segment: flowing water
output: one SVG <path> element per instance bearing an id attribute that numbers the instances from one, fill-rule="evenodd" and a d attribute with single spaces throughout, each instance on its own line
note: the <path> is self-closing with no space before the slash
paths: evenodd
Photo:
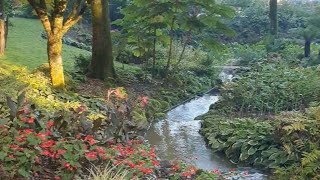
<path id="1" fill-rule="evenodd" d="M 219 169 L 223 171 L 226 171 L 231 168 L 236 167 L 229 162 L 229 161 L 215 153 L 208 147 L 204 138 L 199 133 L 201 121 L 197 120 L 194 120 L 194 118 L 207 112 L 210 105 L 218 101 L 219 96 L 214 94 L 208 93 L 200 97 L 197 97 L 171 110 L 167 114 L 167 118 L 154 123 L 147 132 L 146 137 L 150 144 L 156 147 L 159 158 L 169 160 L 180 159 L 193 164 L 199 168 L 208 170 Z M 264 175 L 260 174 L 256 171 L 250 168 L 245 168 L 245 171 L 249 171 L 250 175 L 245 179 L 260 180 L 265 179 Z M 224 73 L 220 73 L 220 78 L 224 81 L 232 78 L 232 75 Z M 233 177 L 230 179 L 237 179 L 237 177 Z"/>

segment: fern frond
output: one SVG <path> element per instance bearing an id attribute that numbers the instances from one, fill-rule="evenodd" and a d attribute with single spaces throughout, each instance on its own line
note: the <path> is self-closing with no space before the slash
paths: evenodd
<path id="1" fill-rule="evenodd" d="M 308 165 L 312 163 L 314 163 L 319 160 L 320 160 L 320 150 L 314 149 L 313 151 L 309 153 L 310 152 L 303 152 L 303 157 L 301 162 L 302 166 L 304 166 Z"/>
<path id="2" fill-rule="evenodd" d="M 306 127 L 304 123 L 300 122 L 295 122 L 293 123 L 291 125 L 285 126 L 282 128 L 289 133 L 287 134 L 290 134 L 295 131 L 303 131 L 307 130 L 305 129 Z"/>
<path id="3" fill-rule="evenodd" d="M 298 150 L 302 151 L 304 149 L 305 145 L 305 143 L 300 139 L 296 139 L 298 140 L 294 140 L 294 143 Z"/>

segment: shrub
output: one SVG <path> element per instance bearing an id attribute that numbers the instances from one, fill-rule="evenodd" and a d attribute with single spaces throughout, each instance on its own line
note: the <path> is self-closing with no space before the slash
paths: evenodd
<path id="1" fill-rule="evenodd" d="M 280 63 L 274 63 L 276 64 L 271 64 L 254 67 L 251 71 L 243 73 L 243 74 L 232 82 L 226 84 L 221 91 L 221 101 L 215 106 L 217 109 L 227 107 L 226 110 L 235 112 L 274 113 L 286 110 L 300 110 L 300 109 L 308 106 L 310 102 L 317 101 L 320 95 L 320 80 L 318 71 L 310 68 L 306 69 L 298 67 L 297 68 L 289 67 Z"/>
<path id="2" fill-rule="evenodd" d="M 135 140 L 128 141 L 125 145 L 119 144 L 114 144 L 114 142 L 104 138 L 98 138 L 98 134 L 94 135 L 71 131 L 62 127 L 63 125 L 58 120 L 53 121 L 48 119 L 39 121 L 38 117 L 32 113 L 26 107 L 22 110 L 18 111 L 19 116 L 12 121 L 5 119 L 1 121 L 1 127 L 0 134 L 1 138 L 0 145 L 0 161 L 5 171 L 9 173 L 12 178 L 46 175 L 44 169 L 48 169 L 53 173 L 64 179 L 71 179 L 76 173 L 80 173 L 83 169 L 90 162 L 97 164 L 111 163 L 122 168 L 130 168 L 131 173 L 129 178 L 135 176 L 142 177 L 150 175 L 159 164 L 156 158 L 155 149 L 142 145 L 143 141 Z"/>
<path id="3" fill-rule="evenodd" d="M 253 119 L 228 118 L 217 115 L 212 111 L 201 117 L 204 120 L 201 131 L 208 140 L 210 145 L 215 152 L 223 152 L 232 162 L 250 165 L 274 171 L 274 179 L 308 179 L 317 178 L 320 171 L 319 165 L 320 157 L 319 149 L 320 145 L 319 139 L 320 135 L 319 107 L 315 108 L 309 108 L 306 115 L 300 113 L 288 112 L 277 115 L 273 121 L 264 121 Z"/>

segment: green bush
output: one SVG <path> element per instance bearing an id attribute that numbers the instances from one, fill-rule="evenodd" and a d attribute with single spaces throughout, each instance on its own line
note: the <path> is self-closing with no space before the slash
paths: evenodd
<path id="1" fill-rule="evenodd" d="M 264 121 L 255 119 L 227 118 L 217 114 L 212 111 L 200 118 L 204 120 L 202 127 L 201 133 L 207 138 L 212 149 L 217 152 L 223 152 L 232 162 L 256 166 L 268 170 L 273 170 L 274 179 L 309 179 L 316 178 L 320 172 L 319 164 L 320 162 L 320 111 L 318 106 L 314 108 L 309 108 L 306 114 L 290 112 L 282 113 L 274 118 L 274 120 Z"/>
<path id="2" fill-rule="evenodd" d="M 305 69 L 298 67 L 290 67 L 281 63 L 273 63 L 275 64 L 259 65 L 252 68 L 249 72 L 245 72 L 239 77 L 232 82 L 226 84 L 221 91 L 221 99 L 215 108 L 220 109 L 227 106 L 226 110 L 234 112 L 273 113 L 279 112 L 285 110 L 300 110 L 300 109 L 308 106 L 310 102 L 317 101 L 320 96 L 320 79 L 319 72 L 310 68 Z"/>

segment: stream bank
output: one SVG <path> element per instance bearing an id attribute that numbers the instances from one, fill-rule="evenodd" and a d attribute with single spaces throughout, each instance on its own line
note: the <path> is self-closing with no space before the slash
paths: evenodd
<path id="1" fill-rule="evenodd" d="M 198 116 L 208 112 L 210 105 L 216 103 L 219 99 L 219 95 L 216 93 L 209 92 L 201 96 L 198 96 L 191 100 L 180 105 L 179 105 L 167 112 L 167 118 L 153 123 L 146 134 L 146 138 L 151 145 L 156 147 L 158 156 L 162 159 L 171 160 L 179 159 L 194 165 L 198 168 L 210 171 L 217 169 L 221 170 L 223 172 L 227 172 L 231 169 L 235 169 L 246 174 L 246 178 L 244 179 L 261 180 L 266 179 L 266 176 L 251 168 L 241 168 L 231 163 L 225 158 L 218 154 L 214 153 L 208 146 L 203 136 L 198 133 L 201 127 L 201 120 L 193 120 Z M 224 71 L 219 75 L 223 82 L 232 79 L 232 74 L 228 74 Z M 241 177 L 234 176 L 230 176 L 231 179 L 236 179 Z"/>

